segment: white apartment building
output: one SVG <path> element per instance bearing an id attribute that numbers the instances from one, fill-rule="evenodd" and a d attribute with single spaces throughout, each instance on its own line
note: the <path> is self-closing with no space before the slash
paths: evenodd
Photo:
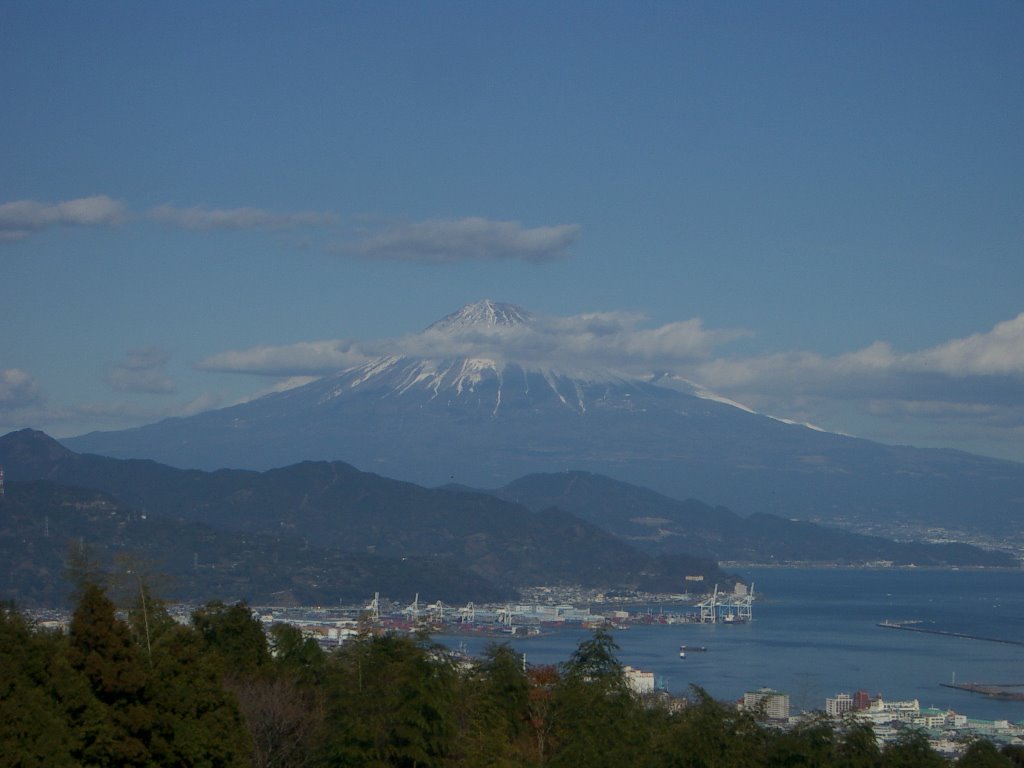
<path id="1" fill-rule="evenodd" d="M 768 718 L 782 720 L 788 719 L 790 714 L 790 698 L 787 693 L 779 692 L 769 688 L 761 688 L 756 691 L 749 691 L 744 694 L 742 705 L 744 709 L 756 709 L 763 704 L 765 714 Z"/>

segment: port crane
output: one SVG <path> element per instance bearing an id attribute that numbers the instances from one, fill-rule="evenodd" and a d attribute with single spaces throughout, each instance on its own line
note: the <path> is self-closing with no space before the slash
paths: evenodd
<path id="1" fill-rule="evenodd" d="M 713 593 L 698 604 L 700 623 L 716 623 L 737 624 L 752 621 L 752 604 L 754 600 L 754 583 L 746 594 L 720 597 L 717 583 Z"/>

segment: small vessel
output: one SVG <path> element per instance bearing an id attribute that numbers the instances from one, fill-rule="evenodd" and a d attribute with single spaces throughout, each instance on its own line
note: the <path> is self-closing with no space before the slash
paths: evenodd
<path id="1" fill-rule="evenodd" d="M 680 645 L 680 652 L 706 652 L 707 648 L 704 646 L 694 646 Z"/>
<path id="2" fill-rule="evenodd" d="M 679 656 L 682 660 L 686 658 L 686 647 L 684 646 L 680 646 L 679 652 Z"/>

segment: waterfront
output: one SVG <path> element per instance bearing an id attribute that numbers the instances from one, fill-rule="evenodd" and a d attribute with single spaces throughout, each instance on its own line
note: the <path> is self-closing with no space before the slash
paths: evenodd
<path id="1" fill-rule="evenodd" d="M 740 568 L 735 572 L 757 584 L 753 623 L 735 626 L 688 624 L 668 626 L 633 625 L 615 633 L 622 662 L 650 671 L 673 693 L 685 693 L 692 682 L 721 699 L 739 699 L 745 690 L 766 686 L 789 692 L 794 709 L 821 709 L 827 696 L 861 688 L 889 699 L 919 699 L 921 705 L 954 710 L 978 718 L 1024 720 L 1024 702 L 1002 701 L 940 686 L 955 677 L 958 682 L 1007 683 L 1024 682 L 1024 646 L 913 632 L 894 632 L 876 626 L 881 621 L 920 621 L 928 628 L 1013 640 L 1024 640 L 1024 571 L 963 571 L 908 569 Z M 553 635 L 511 642 L 533 664 L 564 662 L 588 632 L 581 629 L 562 629 Z M 470 653 L 479 653 L 492 638 L 449 636 L 438 639 L 454 646 L 463 641 Z M 708 652 L 677 658 L 680 644 L 707 646 Z"/>

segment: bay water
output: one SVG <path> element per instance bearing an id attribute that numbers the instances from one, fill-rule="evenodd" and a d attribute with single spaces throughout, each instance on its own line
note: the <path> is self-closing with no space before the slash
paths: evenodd
<path id="1" fill-rule="evenodd" d="M 794 710 L 823 709 L 828 696 L 862 689 L 889 700 L 918 699 L 922 707 L 948 708 L 975 718 L 1024 721 L 1024 702 L 996 700 L 940 686 L 951 681 L 1024 685 L 1024 645 L 881 628 L 876 625 L 885 621 L 914 621 L 923 628 L 1024 642 L 1024 570 L 857 569 L 831 568 L 741 568 L 732 570 L 755 585 L 754 621 L 740 625 L 635 625 L 613 632 L 621 662 L 654 673 L 657 681 L 674 694 L 685 694 L 696 684 L 718 699 L 737 700 L 747 691 L 766 686 L 788 693 Z M 578 644 L 591 635 L 586 629 L 567 628 L 539 637 L 509 642 L 533 664 L 557 664 L 567 661 Z M 462 644 L 476 656 L 494 639 L 448 635 L 437 639 L 451 646 Z M 678 650 L 683 645 L 707 647 L 707 652 L 692 652 L 680 660 Z M 647 605 L 639 610 L 679 612 L 678 605 Z"/>

